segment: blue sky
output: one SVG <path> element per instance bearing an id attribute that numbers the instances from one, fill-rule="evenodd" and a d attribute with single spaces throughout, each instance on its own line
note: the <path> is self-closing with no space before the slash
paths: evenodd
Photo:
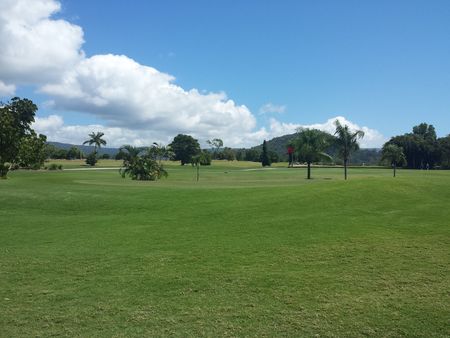
<path id="1" fill-rule="evenodd" d="M 14 84 L 15 94 L 33 99 L 40 105 L 38 129 L 61 141 L 79 141 L 83 132 L 96 126 L 110 131 L 112 145 L 122 142 L 137 144 L 154 140 L 166 142 L 179 132 L 190 133 L 202 140 L 219 136 L 232 146 L 259 144 L 263 139 L 291 132 L 299 126 L 313 126 L 326 130 L 330 129 L 330 120 L 339 117 L 353 126 L 363 128 L 370 137 L 363 146 L 378 146 L 391 136 L 407 132 L 417 123 L 426 122 L 434 124 L 440 136 L 450 133 L 450 1 L 157 1 L 137 1 L 33 0 L 26 4 L 31 13 L 37 1 L 50 8 L 46 12 L 36 7 L 35 13 L 43 13 L 39 18 L 50 25 L 59 19 L 82 31 L 82 42 L 78 34 L 61 29 L 53 31 L 74 42 L 65 47 L 71 56 L 45 55 L 47 60 L 58 59 L 61 63 L 56 70 L 46 63 L 40 71 L 57 74 L 42 80 L 0 70 L 0 94 L 3 82 L 3 101 L 11 96 Z M 144 70 L 134 77 L 109 75 L 100 81 L 88 78 L 94 74 L 134 69 L 130 59 L 137 65 L 154 69 L 158 72 L 158 81 L 144 81 L 125 94 L 118 89 L 122 82 L 124 90 L 149 75 Z M 102 92 L 86 99 L 88 94 L 113 82 L 123 98 L 130 97 L 130 110 Z M 166 88 L 168 83 L 176 86 L 176 95 L 193 96 L 185 100 L 151 88 Z M 106 58 L 89 61 L 96 55 L 125 55 L 128 59 Z M 7 57 L 0 58 L 0 66 L 10 69 Z M 13 37 L 3 35 L 2 46 Z M 49 41 L 53 35 L 38 37 L 42 41 Z M 78 66 L 77 75 L 66 73 Z M 75 88 L 84 93 L 74 97 Z M 167 74 L 170 78 L 160 79 L 159 74 Z M 145 93 L 134 98 L 136 90 Z M 39 63 L 30 72 L 39 71 Z M 76 52 L 83 54 L 77 62 Z M 78 62 L 91 64 L 84 68 Z M 190 89 L 197 89 L 199 94 L 191 93 Z M 148 90 L 151 100 L 144 97 Z M 29 58 L 35 54 L 31 48 Z M 119 104 L 121 111 L 114 111 Z M 173 122 L 161 122 L 164 118 Z"/>

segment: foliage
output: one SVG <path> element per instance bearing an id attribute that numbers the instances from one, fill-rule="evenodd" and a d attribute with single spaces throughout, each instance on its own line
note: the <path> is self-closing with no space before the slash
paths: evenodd
<path id="1" fill-rule="evenodd" d="M 38 169 L 42 167 L 46 158 L 46 136 L 41 134 L 37 135 L 32 129 L 30 133 L 25 135 L 21 140 L 18 154 L 15 163 L 20 167 L 30 169 Z"/>
<path id="2" fill-rule="evenodd" d="M 393 175 L 395 178 L 396 174 L 396 169 L 398 165 L 401 165 L 406 164 L 406 158 L 403 152 L 402 148 L 394 144 L 386 144 L 383 146 L 382 153 L 382 161 L 386 162 L 393 167 Z"/>
<path id="3" fill-rule="evenodd" d="M 174 159 L 181 161 L 181 166 L 192 162 L 192 157 L 199 154 L 201 150 L 198 141 L 191 136 L 190 135 L 178 134 L 174 139 L 169 146 L 172 150 L 174 154 Z"/>
<path id="4" fill-rule="evenodd" d="M 76 146 L 72 146 L 67 152 L 65 158 L 69 160 L 80 159 L 82 158 L 82 154 L 81 150 L 77 147 Z"/>
<path id="5" fill-rule="evenodd" d="M 154 142 L 151 147 L 147 149 L 149 155 L 160 164 L 162 160 L 167 160 L 171 159 L 174 155 L 174 154 L 170 146 L 164 146 L 163 144 Z"/>
<path id="6" fill-rule="evenodd" d="M 89 139 L 83 142 L 83 146 L 85 144 L 94 145 L 94 151 L 90 154 L 88 155 L 86 159 L 86 163 L 91 166 L 95 166 L 97 162 L 97 151 L 102 145 L 106 145 L 106 141 L 101 137 L 105 136 L 103 132 L 97 132 L 95 133 L 93 132 L 89 134 Z"/>
<path id="7" fill-rule="evenodd" d="M 48 170 L 62 170 L 62 165 L 59 164 L 59 165 L 55 163 L 51 163 L 48 167 L 45 168 Z"/>
<path id="8" fill-rule="evenodd" d="M 336 127 L 335 136 L 336 136 L 335 143 L 337 147 L 339 156 L 343 159 L 344 165 L 344 176 L 347 181 L 347 167 L 350 157 L 352 153 L 359 149 L 358 139 L 364 138 L 364 132 L 361 130 L 351 131 L 348 125 L 341 125 L 338 119 L 334 122 Z"/>
<path id="9" fill-rule="evenodd" d="M 423 169 L 427 167 L 432 168 L 439 163 L 441 155 L 439 144 L 434 127 L 425 123 L 422 123 L 413 127 L 413 132 L 398 136 L 392 137 L 387 143 L 396 145 L 402 148 L 406 157 L 407 165 L 408 168 L 417 169 Z"/>
<path id="10" fill-rule="evenodd" d="M 261 163 L 263 167 L 270 166 L 271 164 L 271 159 L 269 156 L 268 150 L 267 147 L 267 143 L 265 139 L 263 142 L 261 157 Z"/>
<path id="11" fill-rule="evenodd" d="M 448 169 L 450 168 L 450 135 L 447 136 L 442 138 L 438 139 L 440 151 L 441 151 L 441 162 L 440 162 L 442 167 Z"/>
<path id="12" fill-rule="evenodd" d="M 106 141 L 103 139 L 101 138 L 105 135 L 104 134 L 103 132 L 93 132 L 88 135 L 90 138 L 82 143 L 85 144 L 94 145 L 94 152 L 97 152 L 97 149 L 101 147 L 102 145 L 106 145 Z"/>
<path id="13" fill-rule="evenodd" d="M 220 152 L 220 148 L 223 147 L 223 143 L 222 139 L 217 138 L 213 138 L 215 139 L 205 141 L 212 147 L 214 159 L 223 159 L 218 157 Z"/>
<path id="14" fill-rule="evenodd" d="M 198 157 L 199 164 L 204 166 L 207 165 L 211 165 L 212 159 L 211 153 L 208 151 L 204 150 L 199 154 L 201 155 L 197 155 Z"/>
<path id="15" fill-rule="evenodd" d="M 46 158 L 51 159 L 68 159 L 68 151 L 64 149 L 58 148 L 55 145 L 47 143 L 45 147 L 45 150 Z"/>
<path id="16" fill-rule="evenodd" d="M 311 179 L 311 164 L 316 162 L 323 161 L 331 160 L 331 158 L 325 151 L 329 144 L 329 134 L 319 130 L 315 129 L 299 129 L 297 135 L 295 144 L 295 148 L 299 162 L 307 162 L 307 179 Z"/>
<path id="17" fill-rule="evenodd" d="M 130 176 L 132 180 L 149 180 L 154 181 L 159 179 L 162 177 L 167 177 L 168 175 L 167 171 L 163 167 L 163 165 L 153 158 L 154 154 L 146 148 L 134 147 L 130 145 L 125 145 L 119 149 L 124 152 L 123 167 L 118 171 L 123 178 Z"/>
<path id="18" fill-rule="evenodd" d="M 16 161 L 20 150 L 22 140 L 26 135 L 30 135 L 31 131 L 31 123 L 34 122 L 34 118 L 37 107 L 32 101 L 25 98 L 14 97 L 7 104 L 0 103 L 0 178 L 6 178 L 10 165 Z"/>
<path id="19" fill-rule="evenodd" d="M 96 151 L 92 151 L 86 158 L 86 164 L 90 165 L 91 166 L 95 166 L 98 160 L 97 159 L 97 155 Z"/>

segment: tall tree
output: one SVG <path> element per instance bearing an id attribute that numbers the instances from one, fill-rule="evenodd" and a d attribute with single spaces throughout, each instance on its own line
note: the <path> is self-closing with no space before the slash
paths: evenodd
<path id="1" fill-rule="evenodd" d="M 184 165 L 188 163 L 192 163 L 192 157 L 199 154 L 201 150 L 198 141 L 191 136 L 190 135 L 178 134 L 174 139 L 169 145 L 174 153 L 174 159 L 181 161 L 181 165 Z"/>
<path id="2" fill-rule="evenodd" d="M 220 151 L 220 148 L 223 147 L 223 143 L 222 139 L 217 138 L 213 138 L 215 139 L 205 141 L 210 145 L 213 150 L 214 156 L 214 157 L 216 160 Z"/>
<path id="3" fill-rule="evenodd" d="M 94 145 L 94 152 L 88 155 L 86 159 L 86 163 L 94 167 L 97 161 L 97 151 L 102 145 L 106 145 L 106 141 L 101 137 L 105 136 L 103 132 L 97 132 L 95 133 L 93 132 L 88 135 L 90 138 L 82 143 L 85 144 L 89 144 L 90 146 Z"/>
<path id="4" fill-rule="evenodd" d="M 307 179 L 311 179 L 311 164 L 316 162 L 332 160 L 330 156 L 324 152 L 329 145 L 329 140 L 331 135 L 322 131 L 315 129 L 305 129 L 301 128 L 297 131 L 297 135 L 295 141 L 295 147 L 299 161 L 306 162 L 307 164 Z"/>
<path id="5" fill-rule="evenodd" d="M 435 129 L 433 126 L 426 123 L 422 123 L 412 128 L 412 133 L 406 133 L 406 134 L 393 137 L 387 142 L 390 144 L 395 144 L 400 147 L 402 147 L 406 158 L 408 168 L 415 169 L 419 169 L 427 167 L 433 168 L 440 160 L 441 155 L 440 144 L 437 139 Z"/>
<path id="6" fill-rule="evenodd" d="M 359 149 L 358 139 L 364 138 L 364 132 L 361 130 L 352 131 L 347 125 L 341 125 L 338 119 L 335 122 L 336 129 L 335 133 L 336 139 L 336 144 L 338 148 L 338 153 L 342 159 L 344 163 L 344 176 L 347 181 L 347 167 L 348 163 L 351 153 Z"/>
<path id="7" fill-rule="evenodd" d="M 23 168 L 34 169 L 38 169 L 42 167 L 44 163 L 47 156 L 46 151 L 46 136 L 41 134 L 36 134 L 32 129 L 30 133 L 26 135 L 21 139 L 20 145 L 19 152 L 16 159 L 15 164 Z"/>
<path id="8" fill-rule="evenodd" d="M 97 153 L 97 151 L 102 145 L 106 145 L 106 141 L 103 139 L 101 138 L 105 135 L 104 134 L 103 132 L 97 132 L 95 133 L 93 132 L 88 135 L 90 138 L 82 143 L 85 144 L 89 144 L 90 146 L 94 145 L 94 152 Z"/>
<path id="9" fill-rule="evenodd" d="M 11 164 L 15 162 L 19 153 L 22 139 L 27 135 L 31 135 L 31 124 L 34 120 L 35 113 L 38 108 L 31 100 L 14 97 L 7 104 L 0 103 L 0 178 L 6 178 L 8 172 Z"/>
<path id="10" fill-rule="evenodd" d="M 383 146 L 382 153 L 382 161 L 384 161 L 391 165 L 393 169 L 393 177 L 396 177 L 396 169 L 398 165 L 401 165 L 406 164 L 406 158 L 402 148 L 394 144 L 386 144 Z"/>
<path id="11" fill-rule="evenodd" d="M 450 135 L 438 139 L 439 145 L 441 152 L 441 159 L 440 163 L 443 168 L 450 168 Z"/>
<path id="12" fill-rule="evenodd" d="M 271 164 L 271 160 L 269 154 L 269 152 L 267 148 L 267 143 L 265 139 L 263 142 L 262 148 L 261 159 L 261 163 L 263 167 L 270 166 Z"/>

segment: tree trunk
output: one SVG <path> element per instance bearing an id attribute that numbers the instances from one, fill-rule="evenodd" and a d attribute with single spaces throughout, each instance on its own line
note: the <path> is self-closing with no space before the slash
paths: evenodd
<path id="1" fill-rule="evenodd" d="M 347 179 L 347 161 L 349 160 L 345 159 L 344 160 L 344 175 L 346 181 Z"/>
<path id="2" fill-rule="evenodd" d="M 311 179 L 311 164 L 309 161 L 307 164 L 307 179 Z"/>
<path id="3" fill-rule="evenodd" d="M 393 166 L 393 177 L 396 177 L 396 163 L 394 163 Z"/>

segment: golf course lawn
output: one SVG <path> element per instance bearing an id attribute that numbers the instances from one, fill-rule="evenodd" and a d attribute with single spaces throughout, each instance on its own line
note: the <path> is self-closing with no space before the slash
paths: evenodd
<path id="1" fill-rule="evenodd" d="M 404 336 L 443 337 L 450 336 L 450 171 L 417 171 L 399 170 L 395 179 L 388 169 L 349 169 L 349 181 L 343 181 L 343 170 L 339 168 L 312 168 L 312 180 L 306 180 L 306 168 L 275 168 L 263 170 L 252 164 L 215 163 L 210 167 L 201 167 L 199 183 L 193 166 L 168 166 L 169 178 L 156 182 L 139 182 L 121 178 L 116 169 L 87 171 L 11 171 L 9 179 L 0 181 L 0 337 L 99 336 L 158 336 L 199 337 L 242 336 L 399 337 Z"/>

